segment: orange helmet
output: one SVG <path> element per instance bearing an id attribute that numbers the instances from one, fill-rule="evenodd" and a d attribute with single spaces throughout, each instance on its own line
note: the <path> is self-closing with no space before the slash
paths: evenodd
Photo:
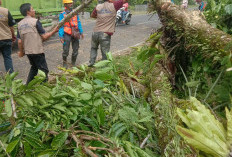
<path id="1" fill-rule="evenodd" d="M 73 0 L 63 0 L 63 4 L 69 3 L 73 3 Z"/>

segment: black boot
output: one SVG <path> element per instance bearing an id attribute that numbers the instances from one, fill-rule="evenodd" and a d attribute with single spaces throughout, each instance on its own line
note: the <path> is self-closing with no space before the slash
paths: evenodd
<path id="1" fill-rule="evenodd" d="M 67 57 L 63 57 L 63 67 L 67 69 L 68 65 L 67 67 Z"/>
<path id="2" fill-rule="evenodd" d="M 74 57 L 73 55 L 71 61 L 72 59 L 72 66 L 75 66 L 76 61 L 77 57 L 77 56 Z"/>

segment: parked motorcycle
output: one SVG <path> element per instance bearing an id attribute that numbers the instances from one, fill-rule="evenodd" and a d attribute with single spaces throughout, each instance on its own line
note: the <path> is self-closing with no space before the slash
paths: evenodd
<path id="1" fill-rule="evenodd" d="M 116 22 L 115 25 L 118 26 L 118 24 L 123 24 L 122 17 L 122 12 L 124 11 L 124 7 L 120 8 L 117 12 L 116 18 Z M 129 10 L 128 10 L 126 15 L 125 18 L 125 24 L 128 25 L 130 24 L 132 14 L 131 14 Z"/>

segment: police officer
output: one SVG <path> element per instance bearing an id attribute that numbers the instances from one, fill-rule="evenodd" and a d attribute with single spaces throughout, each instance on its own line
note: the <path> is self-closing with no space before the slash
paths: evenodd
<path id="1" fill-rule="evenodd" d="M 39 70 L 43 71 L 46 75 L 46 81 L 48 78 L 48 72 L 49 72 L 46 61 L 44 52 L 43 51 L 43 47 L 42 42 L 50 38 L 54 33 L 58 32 L 58 28 L 56 27 L 53 31 L 46 33 L 40 22 L 40 21 L 35 18 L 35 11 L 31 5 L 30 3 L 25 3 L 20 6 L 20 10 L 21 14 L 24 16 L 24 19 L 19 22 L 18 25 L 18 34 L 17 34 L 19 50 L 19 56 L 21 57 L 25 54 L 26 54 L 28 58 L 31 65 L 31 66 L 27 81 L 27 85 L 37 74 Z"/>
<path id="2" fill-rule="evenodd" d="M 14 19 L 12 17 L 8 9 L 1 7 L 0 8 L 0 52 L 2 53 L 4 60 L 5 69 L 6 71 L 11 73 L 14 71 L 13 66 L 11 55 L 12 51 L 12 40 L 14 43 L 16 39 L 14 31 L 14 27 L 12 27 L 16 24 Z M 0 6 L 2 2 L 0 0 Z"/>
<path id="3" fill-rule="evenodd" d="M 83 31 L 82 27 L 81 22 L 78 15 L 73 17 L 69 21 L 64 24 L 64 26 L 59 29 L 59 35 L 61 42 L 63 45 L 63 55 L 62 53 L 63 59 L 63 67 L 67 68 L 67 58 L 69 54 L 70 43 L 72 43 L 72 47 L 73 51 L 71 60 L 72 66 L 75 66 L 76 61 L 78 53 L 79 45 L 79 40 L 81 36 L 82 40 L 84 38 Z M 63 0 L 63 2 L 65 9 L 59 16 L 59 21 L 60 21 L 68 14 L 72 11 L 73 1 L 71 0 Z"/>

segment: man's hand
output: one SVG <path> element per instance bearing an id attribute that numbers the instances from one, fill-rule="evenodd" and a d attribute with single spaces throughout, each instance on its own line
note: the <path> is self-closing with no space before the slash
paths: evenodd
<path id="1" fill-rule="evenodd" d="M 16 41 L 16 37 L 14 35 L 12 38 L 12 42 L 15 43 Z"/>
<path id="2" fill-rule="evenodd" d="M 81 34 L 81 38 L 83 41 L 84 37 L 84 34 Z"/>
<path id="3" fill-rule="evenodd" d="M 58 32 L 59 30 L 58 26 L 56 26 L 53 30 L 54 33 Z"/>
<path id="4" fill-rule="evenodd" d="M 18 55 L 20 58 L 24 56 L 25 54 L 21 51 L 16 52 L 18 53 Z"/>
<path id="5" fill-rule="evenodd" d="M 64 39 L 62 37 L 60 40 L 63 45 L 64 43 Z"/>

